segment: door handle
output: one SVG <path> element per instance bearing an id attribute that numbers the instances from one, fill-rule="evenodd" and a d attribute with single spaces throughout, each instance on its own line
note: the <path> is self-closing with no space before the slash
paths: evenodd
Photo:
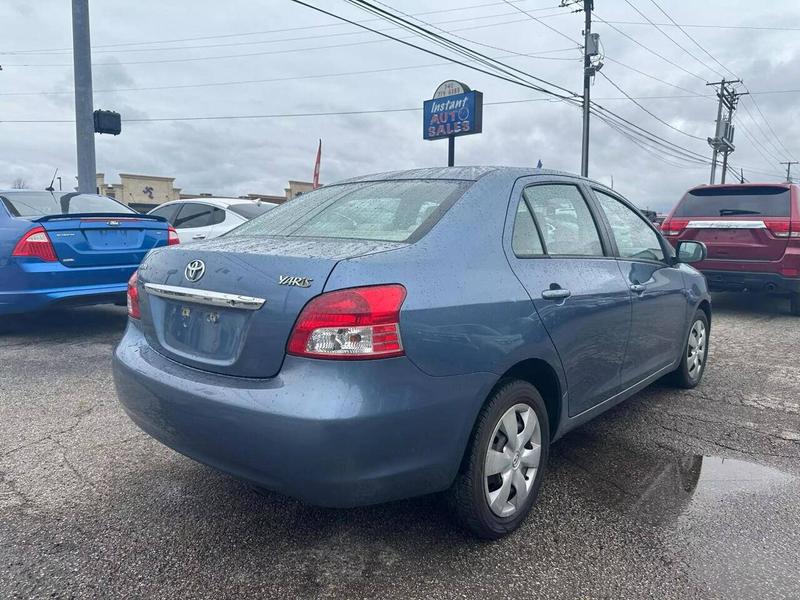
<path id="1" fill-rule="evenodd" d="M 552 300 L 561 299 L 565 299 L 571 296 L 570 290 L 559 288 L 554 289 L 549 289 L 542 291 L 541 296 L 543 299 Z"/>
<path id="2" fill-rule="evenodd" d="M 630 290 L 638 294 L 643 294 L 646 289 L 645 285 L 640 284 L 636 283 L 638 284 L 634 284 L 630 285 Z"/>
<path id="3" fill-rule="evenodd" d="M 205 239 L 207 235 L 203 234 L 197 234 L 193 236 L 192 239 L 197 240 Z"/>

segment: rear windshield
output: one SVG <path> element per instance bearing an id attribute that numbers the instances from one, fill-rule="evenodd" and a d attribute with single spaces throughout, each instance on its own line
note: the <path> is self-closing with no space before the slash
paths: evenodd
<path id="1" fill-rule="evenodd" d="M 790 213 L 790 193 L 788 188 L 769 186 L 759 186 L 742 188 L 717 188 L 699 189 L 691 191 L 686 195 L 675 211 L 674 216 L 679 217 L 688 217 L 703 216 L 707 217 L 732 216 L 788 217 Z"/>
<path id="2" fill-rule="evenodd" d="M 261 215 L 277 206 L 276 204 L 263 202 L 260 203 L 252 202 L 236 204 L 229 206 L 229 210 L 249 220 Z"/>
<path id="3" fill-rule="evenodd" d="M 118 214 L 136 212 L 131 209 L 112 199 L 102 196 L 90 194 L 67 193 L 57 192 L 53 193 L 45 192 L 4 192 L 0 199 L 12 216 L 32 218 L 52 215 L 90 213 Z"/>
<path id="4" fill-rule="evenodd" d="M 232 231 L 229 235 L 249 235 L 338 238 L 408 242 L 415 241 L 428 231 L 473 182 L 441 180 L 406 180 L 400 181 L 363 182 L 321 188 L 274 208 L 269 214 L 255 219 Z"/>

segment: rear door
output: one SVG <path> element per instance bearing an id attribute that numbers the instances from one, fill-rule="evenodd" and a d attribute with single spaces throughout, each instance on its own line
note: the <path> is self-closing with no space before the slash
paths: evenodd
<path id="1" fill-rule="evenodd" d="M 567 380 L 569 395 L 569 415 L 574 416 L 611 397 L 620 390 L 620 374 L 629 335 L 631 316 L 631 300 L 628 287 L 601 233 L 596 217 L 578 185 L 567 182 L 538 184 L 515 188 L 514 204 L 516 208 L 509 259 L 512 268 L 527 291 L 560 356 Z"/>
<path id="2" fill-rule="evenodd" d="M 174 226 L 178 234 L 181 244 L 215 237 L 213 228 L 224 221 L 225 213 L 223 209 L 208 204 L 197 202 L 187 202 L 182 205 L 175 219 Z"/>
<path id="3" fill-rule="evenodd" d="M 610 230 L 620 269 L 630 290 L 632 302 L 632 317 L 631 332 L 621 376 L 623 389 L 630 386 L 674 363 L 681 350 L 686 325 L 688 307 L 683 276 L 680 270 L 669 265 L 666 246 L 650 222 L 640 216 L 621 198 L 607 191 L 591 188 Z"/>
<path id="4" fill-rule="evenodd" d="M 790 189 L 785 186 L 742 186 L 738 187 L 712 187 L 695 189 L 686 194 L 670 218 L 670 227 L 681 231 L 678 240 L 696 240 L 705 243 L 708 249 L 708 259 L 714 261 L 775 261 L 781 259 L 787 247 L 790 217 Z"/>

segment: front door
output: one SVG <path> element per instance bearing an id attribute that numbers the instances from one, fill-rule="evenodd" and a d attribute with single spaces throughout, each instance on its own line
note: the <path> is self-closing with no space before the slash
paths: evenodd
<path id="1" fill-rule="evenodd" d="M 665 252 L 667 244 L 655 230 L 653 225 L 640 216 L 621 199 L 604 190 L 592 188 L 599 206 L 608 222 L 616 249 L 620 269 L 631 291 L 632 303 L 632 317 L 631 334 L 622 374 L 622 386 L 627 387 L 673 364 L 679 355 L 683 344 L 687 320 L 687 302 L 683 277 L 680 270 L 670 265 Z"/>
<path id="2" fill-rule="evenodd" d="M 569 401 L 569 415 L 574 416 L 611 397 L 620 390 L 620 373 L 630 329 L 631 301 L 629 290 L 606 241 L 600 233 L 597 218 L 578 187 L 572 184 L 547 184 L 528 185 L 513 199 L 516 209 L 509 258 L 512 268 L 526 289 L 560 357 L 567 381 Z"/>

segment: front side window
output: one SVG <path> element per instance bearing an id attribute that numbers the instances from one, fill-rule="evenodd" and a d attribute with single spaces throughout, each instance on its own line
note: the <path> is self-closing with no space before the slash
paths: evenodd
<path id="1" fill-rule="evenodd" d="M 325 187 L 305 194 L 270 210 L 268 214 L 256 218 L 232 231 L 228 235 L 251 235 L 335 238 L 408 242 L 418 238 L 430 229 L 473 182 L 441 180 L 394 180 L 390 181 L 363 182 Z"/>
<path id="2" fill-rule="evenodd" d="M 524 199 L 521 199 L 518 204 L 513 228 L 512 243 L 512 249 L 517 257 L 527 257 L 544 255 L 544 252 L 540 237 L 531 214 Z"/>
<path id="3" fill-rule="evenodd" d="M 585 200 L 576 186 L 570 185 L 553 184 L 527 187 L 523 193 L 531 207 L 544 240 L 544 250 L 551 255 L 582 256 L 603 256 L 603 249 L 598 230 Z"/>
<path id="4" fill-rule="evenodd" d="M 595 188 L 594 192 L 603 211 L 611 227 L 620 257 L 643 260 L 664 261 L 664 255 L 658 234 L 636 213 L 617 199 Z"/>

